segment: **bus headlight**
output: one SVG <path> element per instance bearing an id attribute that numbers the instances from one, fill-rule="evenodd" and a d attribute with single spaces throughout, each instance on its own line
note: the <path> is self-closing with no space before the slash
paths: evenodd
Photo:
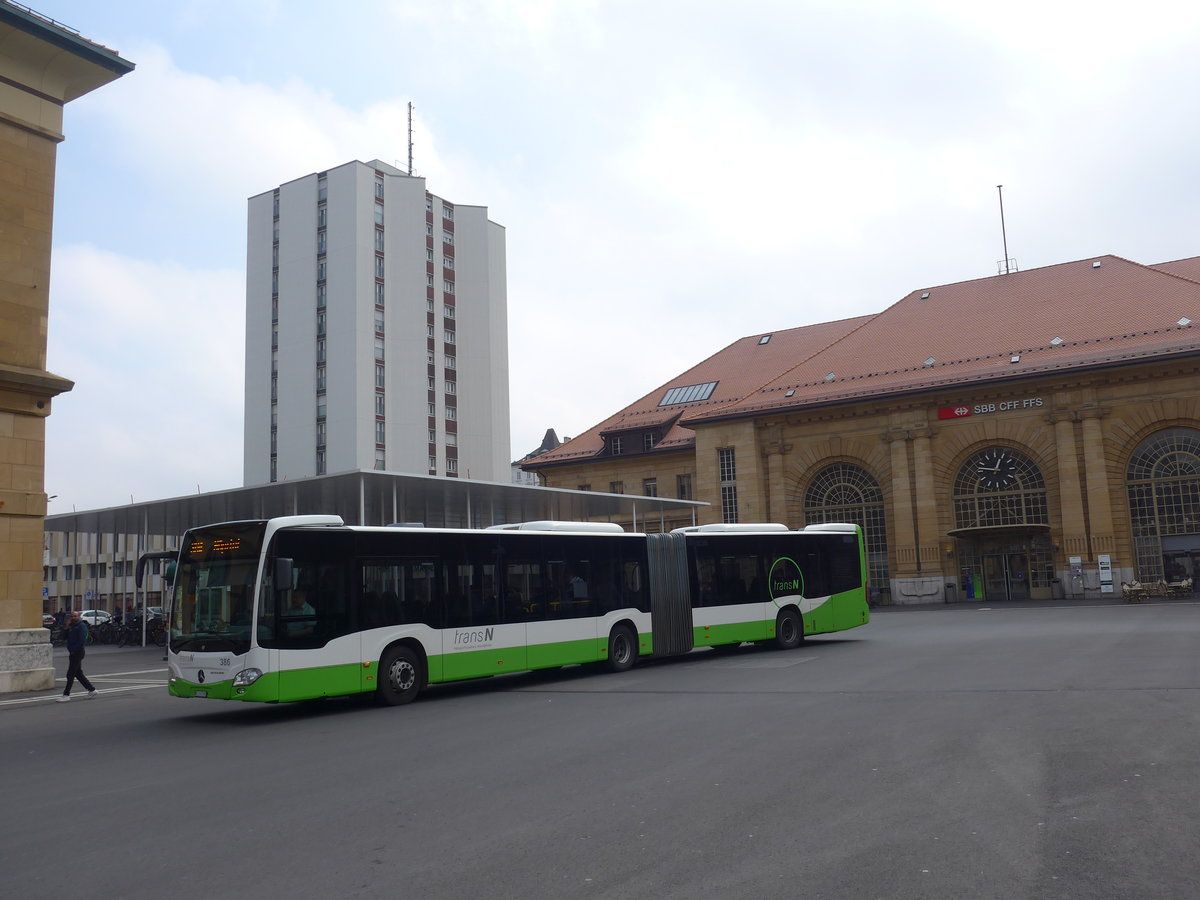
<path id="1" fill-rule="evenodd" d="M 251 685 L 257 681 L 263 674 L 261 670 L 257 668 L 249 668 L 241 671 L 236 674 L 233 679 L 233 685 L 242 687 Z"/>

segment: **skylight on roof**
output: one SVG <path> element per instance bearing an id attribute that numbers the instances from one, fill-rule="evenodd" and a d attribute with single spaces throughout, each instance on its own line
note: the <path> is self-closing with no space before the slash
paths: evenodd
<path id="1" fill-rule="evenodd" d="M 930 296 L 930 292 L 926 291 L 921 294 L 921 299 L 928 299 Z"/>
<path id="2" fill-rule="evenodd" d="M 824 378 L 825 381 L 828 382 L 834 381 L 836 377 L 836 373 L 830 372 Z"/>
<path id="3" fill-rule="evenodd" d="M 768 334 L 761 336 L 757 344 L 762 345 L 768 344 L 770 340 L 772 335 L 771 334 Z"/>
<path id="4" fill-rule="evenodd" d="M 1061 345 L 1065 341 L 1060 337 L 1057 336 L 1050 341 L 1051 345 L 1056 347 Z"/>
<path id="5" fill-rule="evenodd" d="M 1191 324 L 1191 320 L 1186 316 L 1177 321 L 1177 325 L 1180 327 L 1186 327 Z"/>
<path id="6" fill-rule="evenodd" d="M 931 366 L 936 363 L 936 359 L 932 357 L 928 357 L 924 362 L 924 366 Z"/>
<path id="7" fill-rule="evenodd" d="M 701 384 L 675 387 L 668 390 L 657 405 L 662 406 L 685 403 L 708 399 L 712 394 L 718 382 L 710 382 Z"/>

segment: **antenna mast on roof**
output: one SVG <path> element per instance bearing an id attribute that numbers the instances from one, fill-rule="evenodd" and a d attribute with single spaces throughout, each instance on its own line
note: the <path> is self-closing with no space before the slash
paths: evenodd
<path id="1" fill-rule="evenodd" d="M 413 132 L 412 128 L 413 122 L 413 105 L 411 101 L 408 102 L 408 174 L 410 177 L 413 173 Z"/>
<path id="2" fill-rule="evenodd" d="M 1008 253 L 1003 204 L 1002 185 L 997 185 L 999 199 L 1002 234 L 1004 253 L 1004 260 L 997 262 L 998 270 L 998 274 L 1003 275 L 1012 272 L 1018 271 L 1016 260 L 1009 257 Z"/>

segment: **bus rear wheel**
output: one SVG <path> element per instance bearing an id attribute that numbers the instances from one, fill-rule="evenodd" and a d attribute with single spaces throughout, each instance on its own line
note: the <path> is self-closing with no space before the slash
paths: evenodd
<path id="1" fill-rule="evenodd" d="M 383 656 L 378 672 L 376 693 L 379 700 L 386 705 L 400 705 L 409 703 L 416 699 L 422 687 L 422 667 L 420 659 L 414 651 L 407 647 L 401 646 L 389 649 Z"/>
<path id="2" fill-rule="evenodd" d="M 784 650 L 794 649 L 800 645 L 804 636 L 802 619 L 799 613 L 793 608 L 789 607 L 780 612 L 776 624 L 776 632 L 774 642 L 776 648 Z"/>
<path id="3" fill-rule="evenodd" d="M 608 644 L 608 669 L 613 672 L 621 672 L 626 671 L 633 667 L 637 660 L 638 655 L 636 637 L 632 630 L 627 625 L 616 625 L 610 634 Z"/>

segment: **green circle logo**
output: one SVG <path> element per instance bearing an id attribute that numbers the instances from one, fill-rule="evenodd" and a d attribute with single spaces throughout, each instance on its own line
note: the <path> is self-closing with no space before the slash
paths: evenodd
<path id="1" fill-rule="evenodd" d="M 772 600 L 776 601 L 783 597 L 804 596 L 804 579 L 800 568 L 795 561 L 789 558 L 784 557 L 776 560 L 770 568 L 768 579 L 769 594 Z"/>

